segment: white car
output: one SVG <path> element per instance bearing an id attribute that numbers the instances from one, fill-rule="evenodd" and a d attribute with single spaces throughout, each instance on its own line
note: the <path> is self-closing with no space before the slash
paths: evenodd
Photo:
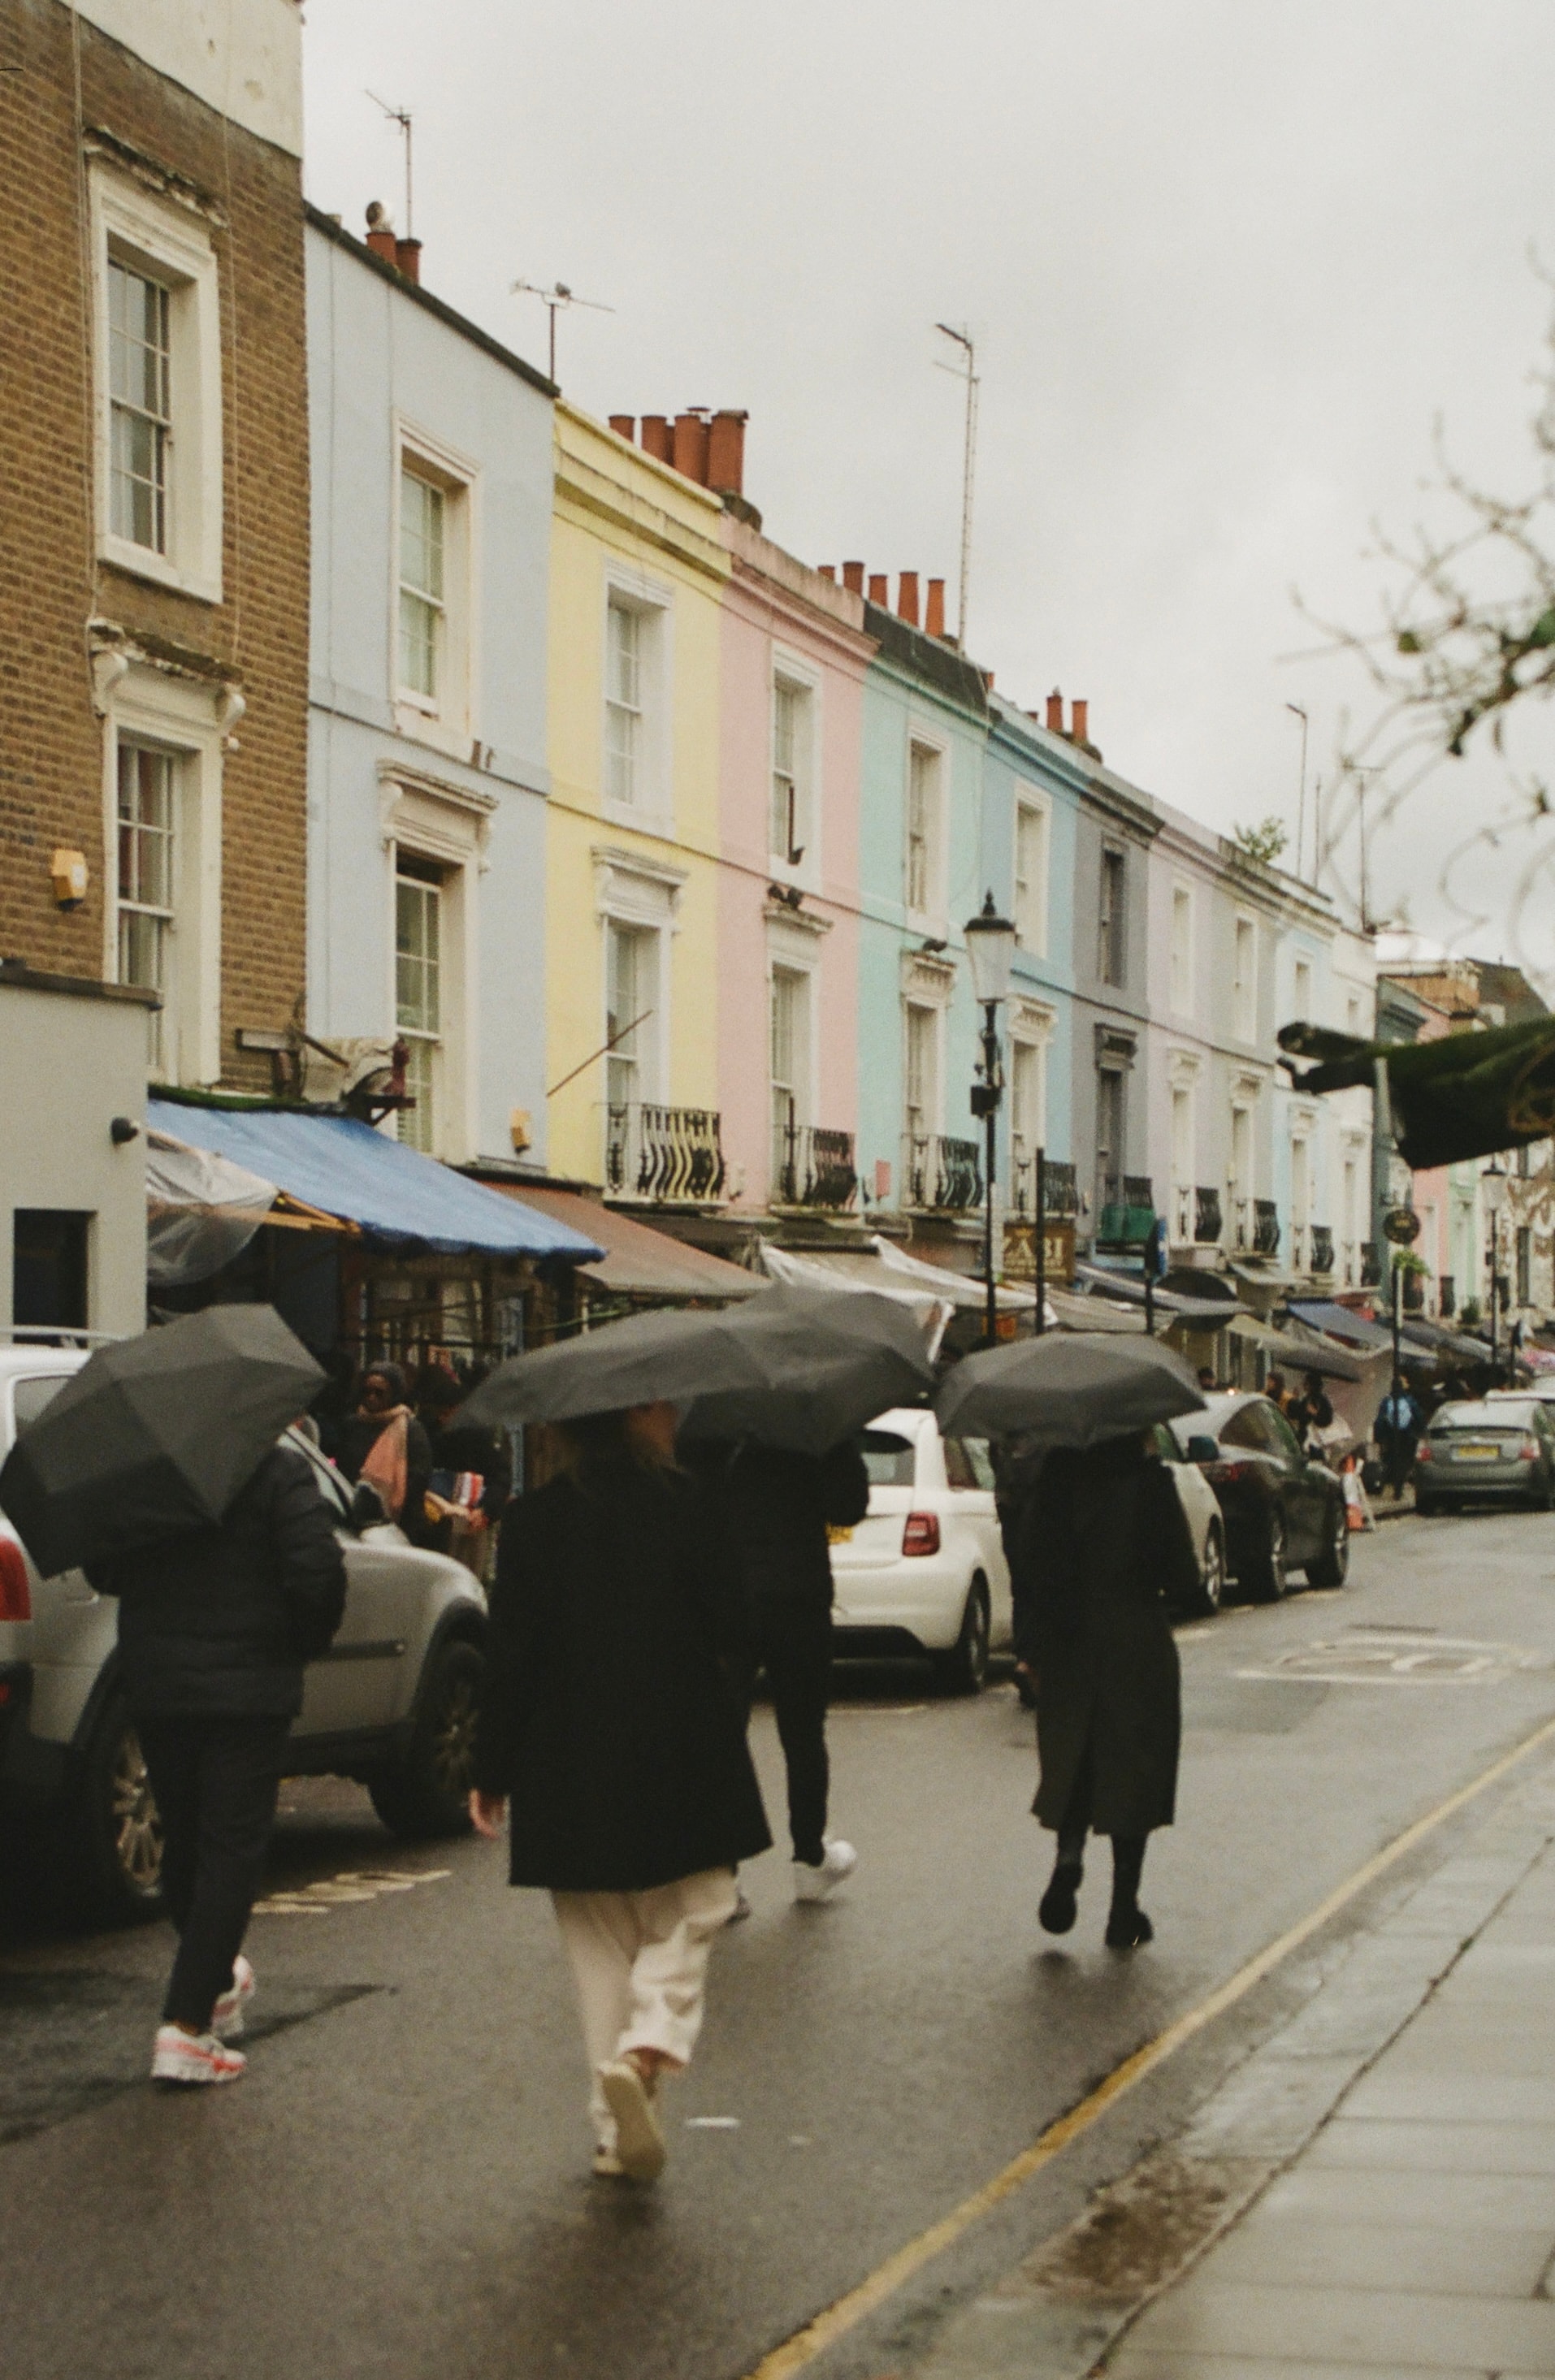
<path id="1" fill-rule="evenodd" d="M 463 1830 L 487 1627 L 484 1593 L 468 1567 L 414 1546 L 331 1465 L 307 1438 L 288 1431 L 286 1440 L 309 1459 L 336 1514 L 348 1582 L 345 1615 L 334 1645 L 305 1670 L 304 1703 L 287 1746 L 289 1772 L 345 1774 L 367 1784 L 383 1823 L 408 1840 Z M 52 1881 L 86 1915 L 127 1915 L 156 1900 L 162 1833 L 135 1730 L 117 1685 L 116 1601 L 97 1596 L 79 1570 L 42 1579 L 0 1512 L 0 1807 L 52 1835 Z M 83 1350 L 0 1342 L 0 1457 L 86 1357 Z"/>
<path id="2" fill-rule="evenodd" d="M 834 1641 L 841 1655 L 928 1654 L 947 1684 L 963 1693 L 978 1693 L 986 1679 L 990 1651 L 1008 1649 L 1013 1635 L 1010 1582 L 995 1505 L 993 1471 L 986 1440 L 942 1438 L 932 1412 L 908 1407 L 883 1413 L 862 1435 L 861 1444 L 871 1484 L 868 1516 L 853 1528 L 832 1532 Z"/>
<path id="3" fill-rule="evenodd" d="M 1189 1528 L 1199 1570 L 1199 1594 L 1195 1616 L 1212 1616 L 1221 1609 L 1228 1579 L 1224 1524 L 1218 1499 L 1198 1463 L 1185 1459 L 1170 1428 L 1159 1424 L 1154 1433 L 1158 1453 L 1172 1475 Z M 1183 1427 L 1191 1431 L 1194 1415 L 1188 1415 Z"/>

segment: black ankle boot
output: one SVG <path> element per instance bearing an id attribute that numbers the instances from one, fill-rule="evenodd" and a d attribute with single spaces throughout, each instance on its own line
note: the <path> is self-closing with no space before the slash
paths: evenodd
<path id="1" fill-rule="evenodd" d="M 1125 1949 L 1142 1946 L 1153 1939 L 1153 1927 L 1147 1914 L 1135 1903 L 1121 1906 L 1115 1902 L 1111 1909 L 1105 1937 L 1107 1948 Z"/>
<path id="2" fill-rule="evenodd" d="M 1041 1926 L 1051 1934 L 1063 1935 L 1072 1930 L 1075 1923 L 1077 1894 L 1084 1876 L 1081 1863 L 1061 1861 L 1056 1864 L 1051 1877 L 1039 1903 L 1039 1914 Z"/>

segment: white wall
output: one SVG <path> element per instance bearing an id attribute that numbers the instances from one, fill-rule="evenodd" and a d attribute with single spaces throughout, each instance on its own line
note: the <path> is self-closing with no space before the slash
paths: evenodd
<path id="1" fill-rule="evenodd" d="M 243 128 L 298 158 L 302 155 L 302 13 L 297 0 L 75 0 L 79 14 L 151 66 Z"/>
<path id="2" fill-rule="evenodd" d="M 0 979 L 0 1117 L 27 1116 L 28 1129 L 0 1132 L 0 1331 L 12 1324 L 13 1212 L 17 1208 L 85 1211 L 94 1219 L 89 1229 L 89 1327 L 128 1336 L 145 1328 L 147 1233 L 143 1136 L 116 1147 L 110 1136 L 111 1119 L 123 1115 L 143 1124 L 147 1077 L 147 1016 L 140 1002 L 40 990 Z"/>

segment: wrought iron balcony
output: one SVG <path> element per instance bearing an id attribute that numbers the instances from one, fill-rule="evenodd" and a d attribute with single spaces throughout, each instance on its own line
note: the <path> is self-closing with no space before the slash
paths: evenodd
<path id="1" fill-rule="evenodd" d="M 847 1132 L 788 1123 L 774 1134 L 771 1199 L 774 1205 L 843 1212 L 853 1205 L 857 1187 L 854 1136 Z"/>
<path id="2" fill-rule="evenodd" d="M 1043 1209 L 1046 1220 L 1072 1220 L 1079 1211 L 1075 1167 L 1070 1162 L 1048 1159 L 1043 1163 Z M 1037 1211 L 1035 1152 L 1027 1152 L 1023 1138 L 1016 1135 L 1012 1140 L 1012 1214 L 1022 1219 L 1034 1219 Z"/>
<path id="3" fill-rule="evenodd" d="M 1095 1237 L 1098 1247 L 1131 1248 L 1144 1245 L 1156 1220 L 1152 1180 L 1148 1177 L 1102 1175 L 1098 1182 L 1098 1220 Z"/>
<path id="4" fill-rule="evenodd" d="M 1310 1270 L 1314 1276 L 1329 1276 L 1333 1273 L 1335 1261 L 1334 1241 L 1331 1227 L 1312 1226 L 1311 1233 Z"/>
<path id="5" fill-rule="evenodd" d="M 1271 1257 L 1277 1254 L 1280 1245 L 1281 1232 L 1276 1204 L 1273 1200 L 1254 1199 L 1253 1249 L 1257 1254 Z"/>
<path id="6" fill-rule="evenodd" d="M 606 1111 L 605 1191 L 608 1197 L 655 1204 L 701 1206 L 716 1202 L 722 1195 L 725 1175 L 718 1111 L 645 1102 L 609 1106 Z"/>
<path id="7" fill-rule="evenodd" d="M 983 1189 L 978 1147 L 975 1141 L 938 1135 L 906 1135 L 903 1142 L 903 1207 L 913 1211 L 963 1212 L 974 1209 L 982 1202 Z"/>
<path id="8" fill-rule="evenodd" d="M 1217 1188 L 1197 1185 L 1195 1191 L 1196 1214 L 1194 1237 L 1197 1245 L 1210 1245 L 1219 1244 L 1222 1234 L 1223 1225 L 1221 1197 Z"/>

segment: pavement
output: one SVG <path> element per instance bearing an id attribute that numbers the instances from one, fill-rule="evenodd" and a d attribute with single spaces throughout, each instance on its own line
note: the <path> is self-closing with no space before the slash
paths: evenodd
<path id="1" fill-rule="evenodd" d="M 1151 1843 L 1145 1889 L 1158 1940 L 1130 1959 L 1104 1950 L 1105 1879 L 1089 1878 L 1075 1934 L 1055 1945 L 1035 1926 L 1045 1846 L 1028 1814 L 1035 1770 L 1030 1725 L 1006 1684 L 970 1703 L 936 1699 L 911 1670 L 850 1678 L 832 1723 L 835 1826 L 861 1846 L 858 1876 L 827 1907 L 795 1910 L 781 1856 L 746 1871 L 755 1915 L 720 1942 L 698 2062 L 674 2097 L 670 2171 L 649 2194 L 589 2182 L 582 2067 L 567 1982 L 544 1900 L 504 1889 L 499 1856 L 482 1844 L 395 1845 L 357 1789 L 333 1779 L 291 1789 L 250 1945 L 262 1981 L 249 2076 L 237 2090 L 171 2101 L 144 2082 L 168 1938 L 161 1926 L 67 1938 L 0 1899 L 0 2363 L 7 2380 L 535 2380 L 882 2379 L 964 2368 L 989 2299 L 1019 2301 L 1003 2324 L 1031 2374 L 1129 2351 L 1237 2236 L 1358 2075 L 1460 1963 L 1544 1850 L 1527 1741 L 1555 1720 L 1555 1523 L 1511 1514 L 1397 1524 L 1355 1543 L 1353 1584 L 1182 1630 L 1185 1730 L 1178 1828 Z M 770 1810 L 782 1808 L 778 1751 L 764 1712 L 754 1737 Z"/>

